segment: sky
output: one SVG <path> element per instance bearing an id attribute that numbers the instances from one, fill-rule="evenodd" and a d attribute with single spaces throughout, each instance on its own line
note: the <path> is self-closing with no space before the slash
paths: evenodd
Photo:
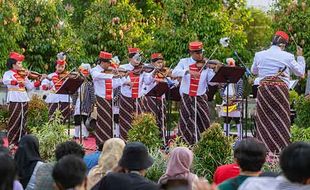
<path id="1" fill-rule="evenodd" d="M 248 6 L 253 6 L 261 9 L 265 11 L 269 10 L 270 6 L 275 0 L 247 0 L 248 4 Z"/>

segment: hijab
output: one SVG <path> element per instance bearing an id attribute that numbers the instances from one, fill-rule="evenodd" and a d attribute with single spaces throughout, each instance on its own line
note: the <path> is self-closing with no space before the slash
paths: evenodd
<path id="1" fill-rule="evenodd" d="M 38 161 L 42 161 L 42 160 L 39 153 L 39 142 L 37 138 L 35 136 L 31 135 L 26 135 L 21 138 L 21 139 L 17 150 L 14 159 L 17 165 L 18 170 L 18 174 L 20 181 L 25 189 L 31 177 L 35 167 Z"/>
<path id="2" fill-rule="evenodd" d="M 193 160 L 193 155 L 192 151 L 185 147 L 178 147 L 173 149 L 170 155 L 170 157 L 168 161 L 167 168 L 165 174 L 159 179 L 159 183 L 161 184 L 165 184 L 169 179 L 187 179 L 189 183 L 190 186 L 195 179 L 198 179 L 198 177 L 190 172 L 190 168 L 192 164 Z"/>
<path id="3" fill-rule="evenodd" d="M 116 138 L 111 138 L 105 142 L 97 165 L 93 168 L 90 171 L 88 175 L 88 189 L 92 188 L 97 182 L 111 170 L 118 165 L 118 163 L 122 155 L 124 147 L 125 147 L 125 143 L 122 139 Z"/>

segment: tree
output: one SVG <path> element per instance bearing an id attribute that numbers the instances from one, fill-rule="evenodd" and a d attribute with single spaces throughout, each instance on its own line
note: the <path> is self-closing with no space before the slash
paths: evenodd
<path id="1" fill-rule="evenodd" d="M 18 0 L 19 12 L 21 23 L 25 28 L 26 30 L 25 36 L 19 41 L 21 47 L 25 48 L 25 65 L 29 68 L 40 72 L 53 71 L 57 53 L 61 51 L 65 51 L 70 48 L 71 50 L 68 57 L 69 67 L 80 64 L 76 62 L 81 58 L 84 53 L 82 46 L 82 42 L 78 35 L 72 30 L 71 25 L 68 21 L 68 16 L 69 10 L 64 7 L 61 0 L 46 1 L 42 0 Z"/>
<path id="2" fill-rule="evenodd" d="M 17 41 L 21 39 L 23 37 L 24 33 L 24 29 L 20 22 L 18 13 L 18 9 L 15 4 L 13 0 L 7 0 L 5 1 L 0 1 L 0 55 L 0 67 L 1 75 L 6 69 L 6 61 L 9 55 L 10 50 L 11 51 L 16 51 L 22 53 L 22 49 L 20 48 L 19 47 Z"/>

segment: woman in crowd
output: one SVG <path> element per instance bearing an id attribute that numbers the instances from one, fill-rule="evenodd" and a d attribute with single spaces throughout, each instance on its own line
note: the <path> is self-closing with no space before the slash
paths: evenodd
<path id="1" fill-rule="evenodd" d="M 169 158 L 166 171 L 164 175 L 159 179 L 159 184 L 164 184 L 168 182 L 168 180 L 173 179 L 186 179 L 191 189 L 193 188 L 193 182 L 199 179 L 197 175 L 190 172 L 190 170 L 193 160 L 193 152 L 187 148 L 185 147 L 178 147 L 174 149 L 173 149 Z"/>
<path id="2" fill-rule="evenodd" d="M 116 138 L 111 138 L 105 142 L 99 160 L 98 164 L 94 168 L 90 170 L 88 177 L 88 189 L 90 189 L 104 176 L 111 170 L 118 165 L 118 163 L 122 155 L 124 147 L 125 147 L 125 143 L 122 139 Z"/>
<path id="3" fill-rule="evenodd" d="M 35 181 L 36 181 L 35 176 L 38 167 L 43 163 L 39 153 L 39 142 L 37 138 L 35 136 L 31 135 L 26 135 L 24 136 L 23 136 L 19 144 L 19 146 L 15 155 L 15 161 L 17 165 L 18 171 L 18 176 L 21 183 L 26 190 L 30 190 L 34 189 Z"/>

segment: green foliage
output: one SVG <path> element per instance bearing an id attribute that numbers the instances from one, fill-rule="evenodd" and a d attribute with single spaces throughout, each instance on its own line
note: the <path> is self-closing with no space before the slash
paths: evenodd
<path id="1" fill-rule="evenodd" d="M 2 75 L 4 71 L 5 69 L 6 71 L 6 61 L 10 52 L 13 51 L 21 52 L 21 50 L 18 45 L 17 41 L 21 39 L 23 37 L 24 33 L 24 27 L 22 26 L 21 25 L 18 14 L 18 9 L 15 4 L 13 0 L 6 0 L 4 1 L 0 1 L 0 55 L 0 74 Z"/>
<path id="2" fill-rule="evenodd" d="M 306 128 L 302 128 L 295 125 L 291 127 L 291 141 L 294 142 L 302 141 L 306 142 L 310 142 L 310 127 Z"/>
<path id="3" fill-rule="evenodd" d="M 18 5 L 21 24 L 25 27 L 26 31 L 25 35 L 19 42 L 21 47 L 25 48 L 25 60 L 24 64 L 30 69 L 40 72 L 53 71 L 57 53 L 61 51 L 65 51 L 71 48 L 68 59 L 69 65 L 70 67 L 79 65 L 79 63 L 75 63 L 80 59 L 84 52 L 82 46 L 82 42 L 80 38 L 73 30 L 68 20 L 68 16 L 71 10 L 66 7 L 64 7 L 61 0 L 46 1 L 44 0 L 18 0 L 17 6 Z"/>
<path id="4" fill-rule="evenodd" d="M 33 95 L 29 103 L 27 119 L 27 124 L 28 128 L 39 127 L 43 126 L 47 121 L 48 123 L 48 107 L 42 98 L 41 98 L 37 95 Z"/>
<path id="5" fill-rule="evenodd" d="M 290 90 L 289 93 L 289 100 L 291 106 L 299 97 L 298 93 L 294 90 Z"/>
<path id="6" fill-rule="evenodd" d="M 269 153 L 271 154 L 267 155 L 266 161 L 263 166 L 262 171 L 267 172 L 271 172 L 280 173 L 281 171 L 281 169 L 279 163 L 279 155 Z"/>
<path id="7" fill-rule="evenodd" d="M 41 157 L 45 160 L 50 161 L 54 160 L 55 152 L 54 154 L 57 145 L 70 139 L 69 138 L 69 137 L 66 132 L 67 132 L 66 126 L 62 124 L 62 118 L 61 113 L 58 109 L 54 114 L 54 119 L 47 122 L 40 128 L 32 128 L 32 134 L 33 134 L 39 139 L 40 145 L 40 151 Z"/>
<path id="8" fill-rule="evenodd" d="M 305 96 L 300 96 L 297 100 L 295 105 L 296 113 L 297 116 L 295 120 L 295 124 L 299 127 L 304 128 L 310 128 L 310 114 L 309 110 L 310 106 L 310 99 L 308 98 L 303 97 Z"/>
<path id="9" fill-rule="evenodd" d="M 155 149 L 155 150 L 160 147 L 162 143 L 161 144 L 160 132 L 158 126 L 157 126 L 155 117 L 152 114 L 148 113 L 143 113 L 139 115 L 136 115 L 132 123 L 132 129 L 129 130 L 128 135 L 128 140 L 129 142 L 133 142 L 138 141 L 144 143 L 150 150 Z"/>
<path id="10" fill-rule="evenodd" d="M 233 137 L 226 137 L 223 132 L 220 124 L 214 122 L 209 129 L 203 133 L 202 132 L 202 137 L 196 145 L 193 151 L 195 156 L 194 161 L 194 172 L 199 176 L 203 176 L 210 181 L 212 181 L 213 174 L 216 168 L 221 165 L 231 163 L 232 161 L 232 152 Z"/>
<path id="11" fill-rule="evenodd" d="M 4 105 L 0 105 L 0 131 L 6 128 L 9 117 L 9 113 L 8 106 Z"/>
<path id="12" fill-rule="evenodd" d="M 127 55 L 127 47 L 138 47 L 144 50 L 148 49 L 151 42 L 151 36 L 144 29 L 148 23 L 143 18 L 141 12 L 136 9 L 135 5 L 131 4 L 126 0 L 120 0 L 115 4 L 111 5 L 108 1 L 99 0 L 92 3 L 85 14 L 85 18 L 80 31 L 82 37 L 84 38 L 87 55 L 92 56 L 90 59 L 95 60 L 98 56 L 100 50 L 105 50 L 113 53 L 119 56 L 125 61 L 125 55 Z"/>
<path id="13" fill-rule="evenodd" d="M 151 156 L 154 160 L 152 167 L 150 167 L 147 171 L 146 178 L 153 181 L 157 183 L 160 177 L 165 173 L 167 165 L 168 159 L 168 155 L 167 155 L 159 150 L 150 150 L 149 152 Z"/>

